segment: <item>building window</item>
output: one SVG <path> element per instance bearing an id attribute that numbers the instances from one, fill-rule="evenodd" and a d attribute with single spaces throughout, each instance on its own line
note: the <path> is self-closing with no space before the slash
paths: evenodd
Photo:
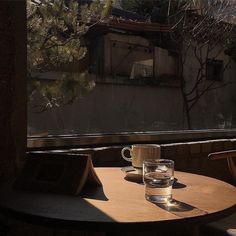
<path id="1" fill-rule="evenodd" d="M 206 78 L 207 80 L 216 81 L 223 81 L 223 61 L 221 60 L 208 59 L 206 65 Z"/>
<path id="2" fill-rule="evenodd" d="M 123 82 L 133 84 L 150 84 L 150 80 L 154 84 L 158 85 L 161 78 L 165 77 L 172 78 L 176 78 L 178 74 L 178 55 L 174 54 L 168 49 L 163 48 L 161 45 L 154 45 L 148 37 L 143 37 L 141 35 L 133 35 L 128 32 L 125 34 L 116 33 L 108 33 L 102 36 L 100 36 L 87 40 L 90 41 L 88 49 L 90 54 L 90 59 L 89 66 L 91 74 L 95 74 L 98 81 L 117 83 Z"/>
<path id="3" fill-rule="evenodd" d="M 99 75 L 101 80 L 105 80 L 110 78 L 113 79 L 124 77 L 128 79 L 148 78 L 153 77 L 153 48 L 148 40 L 139 36 L 133 36 L 122 34 L 109 33 L 99 37 L 92 41 L 91 45 L 89 49 L 90 53 L 90 62 L 91 72 Z"/>

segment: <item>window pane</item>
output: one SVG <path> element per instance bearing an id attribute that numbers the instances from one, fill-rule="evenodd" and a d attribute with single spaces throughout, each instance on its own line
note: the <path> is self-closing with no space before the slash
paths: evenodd
<path id="1" fill-rule="evenodd" d="M 236 111 L 235 104 L 236 100 L 235 89 L 236 63 L 235 54 L 236 48 L 235 40 L 232 36 L 232 26 L 220 10 L 225 9 L 220 5 L 214 5 L 214 17 L 206 17 L 194 11 L 185 12 L 186 22 L 175 16 L 183 12 L 176 6 L 159 5 L 154 0 L 152 6 L 140 0 L 140 5 L 131 4 L 124 0 L 115 2 L 108 18 L 102 21 L 98 21 L 79 38 L 79 44 L 77 49 L 80 53 L 80 59 L 74 61 L 72 39 L 70 46 L 60 55 L 62 63 L 63 59 L 67 64 L 48 66 L 48 70 L 36 74 L 36 82 L 40 82 L 44 89 L 40 92 L 35 89 L 31 90 L 31 97 L 28 108 L 28 135 L 58 135 L 104 133 L 136 132 L 207 129 L 229 129 L 236 128 Z M 61 46 L 66 44 L 72 29 L 66 28 L 61 21 L 60 36 L 64 39 L 55 48 L 63 50 Z M 63 81 L 63 95 L 58 95 L 57 86 Z M 40 35 L 28 33 L 29 40 L 36 40 Z M 82 1 L 79 5 L 79 11 L 83 17 L 80 7 L 85 7 L 89 1 Z M 198 29 L 200 20 L 204 20 L 204 26 Z M 203 5 L 204 9 L 212 9 L 207 5 Z M 65 60 L 71 56 L 70 64 Z M 56 87 L 46 87 L 54 83 Z M 209 10 L 201 14 L 210 14 Z M 32 60 L 36 57 L 28 57 L 28 60 Z M 53 100 L 54 96 L 61 99 Z M 59 102 L 66 100 L 65 104 Z M 97 10 L 97 15 L 102 14 Z M 35 28 L 40 26 L 34 24 Z M 231 10 L 236 8 L 231 6 Z"/>

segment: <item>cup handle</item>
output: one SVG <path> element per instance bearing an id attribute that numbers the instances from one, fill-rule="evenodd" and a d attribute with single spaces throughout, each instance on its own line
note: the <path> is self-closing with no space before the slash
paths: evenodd
<path id="1" fill-rule="evenodd" d="M 132 156 L 132 149 L 129 147 L 125 147 L 121 150 L 121 154 L 123 158 L 127 161 L 132 162 L 132 157 L 130 158 L 126 157 L 124 153 L 125 153 L 126 149 L 127 150 L 129 151 L 131 156 Z"/>

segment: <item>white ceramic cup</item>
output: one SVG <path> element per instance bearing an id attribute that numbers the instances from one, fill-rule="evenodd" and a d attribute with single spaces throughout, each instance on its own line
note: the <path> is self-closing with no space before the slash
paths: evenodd
<path id="1" fill-rule="evenodd" d="M 154 144 L 135 144 L 130 147 L 125 147 L 121 150 L 121 154 L 123 158 L 127 161 L 132 162 L 132 166 L 136 168 L 142 168 L 143 164 L 143 161 L 147 159 L 160 159 L 161 154 L 160 149 L 161 151 L 160 145 Z M 130 153 L 130 154 L 128 158 L 125 154 L 125 152 L 129 151 Z"/>

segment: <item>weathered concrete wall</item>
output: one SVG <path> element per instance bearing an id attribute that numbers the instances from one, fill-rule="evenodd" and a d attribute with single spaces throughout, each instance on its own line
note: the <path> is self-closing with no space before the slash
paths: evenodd
<path id="1" fill-rule="evenodd" d="M 90 133 L 128 132 L 148 131 L 159 130 L 176 130 L 182 128 L 182 102 L 180 92 L 177 88 L 142 86 L 111 84 L 97 84 L 95 88 L 89 93 L 71 105 L 64 106 L 60 108 L 36 114 L 29 109 L 28 111 L 29 119 L 29 132 L 33 133 L 49 131 L 52 134 Z"/>
<path id="2" fill-rule="evenodd" d="M 223 81 L 215 81 L 208 91 L 203 95 L 192 109 L 191 114 L 192 125 L 194 129 L 209 128 L 234 128 L 236 124 L 236 111 L 235 107 L 236 97 L 235 91 L 236 87 L 235 81 L 236 75 L 236 65 L 234 61 L 227 56 L 221 48 L 217 47 L 211 50 L 207 57 L 206 48 L 202 47 L 202 57 L 197 49 L 198 57 L 204 59 L 208 58 L 209 59 L 214 58 L 218 60 L 222 60 L 225 68 L 223 77 Z M 186 79 L 186 91 L 190 92 L 196 82 L 196 76 L 198 72 L 199 68 L 199 62 L 197 58 L 194 54 L 194 50 L 188 50 L 187 59 L 185 64 L 185 68 L 184 75 Z M 213 82 L 212 80 L 207 80 L 204 78 L 202 83 L 200 84 L 198 92 L 199 94 Z M 187 98 L 192 98 L 195 94 L 190 97 Z M 202 73 L 205 73 L 204 69 Z"/>
<path id="3" fill-rule="evenodd" d="M 103 132 L 107 133 L 118 132 L 158 131 L 163 130 L 181 130 L 187 127 L 185 122 L 184 124 L 183 107 L 181 93 L 179 88 L 164 87 L 158 86 L 143 86 L 111 84 L 97 84 L 93 90 L 81 98 L 73 104 L 64 106 L 41 113 L 34 113 L 29 108 L 28 113 L 28 129 L 29 134 L 45 133 L 54 134 L 76 134 Z M 194 129 L 231 128 L 236 128 L 236 113 L 235 104 L 236 100 L 235 87 L 235 83 L 222 88 L 211 91 L 201 98 L 194 108 L 191 114 Z"/>

